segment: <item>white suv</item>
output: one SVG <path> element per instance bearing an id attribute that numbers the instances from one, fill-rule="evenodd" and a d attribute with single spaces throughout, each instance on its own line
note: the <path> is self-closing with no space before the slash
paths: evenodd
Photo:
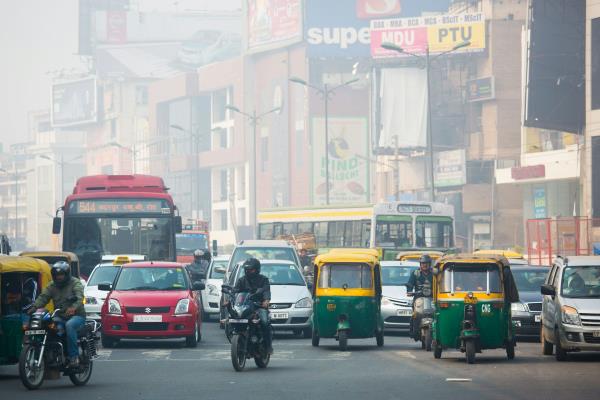
<path id="1" fill-rule="evenodd" d="M 555 261 L 541 290 L 543 295 L 542 314 L 542 327 L 541 338 L 544 355 L 551 355 L 556 346 L 556 360 L 561 361 L 566 360 L 568 351 L 600 351 L 600 256 L 573 256 L 566 258 L 558 257 Z"/>

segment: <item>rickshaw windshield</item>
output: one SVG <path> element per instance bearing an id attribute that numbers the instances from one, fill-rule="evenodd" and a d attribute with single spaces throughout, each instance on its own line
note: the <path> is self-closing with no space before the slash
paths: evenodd
<path id="1" fill-rule="evenodd" d="M 366 264 L 354 263 L 356 264 L 325 264 L 321 269 L 319 276 L 319 288 L 361 288 L 368 289 L 372 288 L 371 267 Z"/>
<path id="2" fill-rule="evenodd" d="M 493 264 L 461 264 L 459 265 L 452 265 L 444 270 L 442 274 L 440 292 L 447 293 L 456 291 L 467 292 L 480 292 L 501 293 L 502 291 L 500 276 L 500 271 L 497 265 Z"/>

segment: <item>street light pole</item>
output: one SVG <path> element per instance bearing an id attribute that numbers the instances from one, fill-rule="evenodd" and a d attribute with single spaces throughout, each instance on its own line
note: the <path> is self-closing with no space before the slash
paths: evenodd
<path id="1" fill-rule="evenodd" d="M 350 85 L 360 80 L 357 78 L 347 81 L 335 86 L 331 87 L 325 82 L 322 87 L 315 86 L 300 78 L 296 77 L 291 77 L 289 81 L 309 87 L 313 89 L 323 96 L 324 102 L 325 138 L 325 171 L 326 201 L 326 205 L 330 205 L 330 196 L 329 151 L 329 138 L 328 123 L 329 119 L 328 110 L 328 106 L 329 96 L 337 89 L 341 87 Z"/>
<path id="2" fill-rule="evenodd" d="M 428 45 L 425 50 L 425 56 L 405 51 L 403 48 L 394 43 L 386 42 L 382 43 L 381 47 L 387 50 L 393 51 L 415 57 L 425 61 L 426 78 L 427 108 L 427 125 L 426 129 L 427 143 L 427 147 L 429 155 L 429 169 L 430 193 L 431 201 L 435 201 L 434 163 L 434 153 L 432 133 L 431 91 L 430 84 L 431 73 L 430 73 L 432 61 L 442 56 L 453 52 L 459 49 L 470 46 L 471 42 L 469 40 L 456 45 L 451 49 L 441 53 L 432 58 L 430 56 L 430 49 Z"/>

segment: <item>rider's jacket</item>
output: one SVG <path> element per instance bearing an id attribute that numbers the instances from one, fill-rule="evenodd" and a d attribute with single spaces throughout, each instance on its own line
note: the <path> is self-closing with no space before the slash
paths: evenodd
<path id="1" fill-rule="evenodd" d="M 407 284 L 407 291 L 410 292 L 414 290 L 422 290 L 424 286 L 429 286 L 430 289 L 432 285 L 433 275 L 430 270 L 427 274 L 423 273 L 420 269 L 416 269 L 411 275 Z"/>
<path id="2" fill-rule="evenodd" d="M 250 278 L 244 275 L 237 282 L 234 289 L 238 292 L 248 292 L 253 293 L 258 289 L 262 289 L 262 300 L 270 300 L 271 296 L 269 280 L 266 276 L 259 274 L 255 276 Z"/>
<path id="3" fill-rule="evenodd" d="M 77 278 L 71 276 L 70 280 L 63 285 L 59 286 L 54 282 L 52 282 L 43 290 L 34 303 L 33 307 L 38 308 L 45 307 L 52 299 L 55 309 L 61 309 L 61 315 L 69 308 L 73 307 L 77 310 L 74 315 L 80 316 L 85 318 L 86 314 L 83 302 L 84 294 L 84 289 L 81 281 Z M 72 297 L 77 299 L 73 301 Z"/>

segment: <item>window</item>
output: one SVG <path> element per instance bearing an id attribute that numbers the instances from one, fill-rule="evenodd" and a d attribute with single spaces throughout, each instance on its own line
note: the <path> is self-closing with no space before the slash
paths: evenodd
<path id="1" fill-rule="evenodd" d="M 298 234 L 310 233 L 311 235 L 313 232 L 313 223 L 309 222 L 304 222 L 306 223 L 298 223 L 298 227 L 297 230 Z"/>
<path id="2" fill-rule="evenodd" d="M 376 246 L 397 248 L 400 247 L 411 247 L 413 242 L 412 233 L 412 217 L 408 216 L 383 215 L 377 216 L 376 229 L 376 237 L 375 242 Z"/>
<path id="3" fill-rule="evenodd" d="M 371 268 L 365 264 L 325 264 L 319 273 L 319 288 L 371 288 L 372 286 Z"/>
<path id="4" fill-rule="evenodd" d="M 328 237 L 328 247 L 344 247 L 345 245 L 344 228 L 346 224 L 342 221 L 336 221 L 334 222 L 329 222 Z"/>
<path id="5" fill-rule="evenodd" d="M 324 248 L 328 247 L 327 241 L 328 233 L 328 222 L 315 222 L 314 227 L 314 232 L 317 245 L 317 248 Z"/>
<path id="6" fill-rule="evenodd" d="M 219 171 L 220 177 L 220 196 L 219 200 L 222 201 L 226 201 L 228 196 L 228 175 L 227 170 L 221 170 Z"/>
<path id="7" fill-rule="evenodd" d="M 544 283 L 548 270 L 545 268 L 539 267 L 534 270 L 530 270 L 526 269 L 524 270 L 517 268 L 513 269 L 512 272 L 515 281 L 519 292 L 534 292 L 538 293 L 540 290 L 540 286 Z"/>
<path id="8" fill-rule="evenodd" d="M 448 267 L 443 273 L 441 283 L 441 292 L 446 293 L 455 291 L 466 292 L 487 292 L 489 287 L 489 292 L 494 293 L 502 292 L 499 267 L 494 264 L 485 265 L 461 264 Z"/>
<path id="9" fill-rule="evenodd" d="M 272 223 L 266 223 L 264 224 L 259 224 L 259 239 L 268 240 L 273 239 L 274 224 Z"/>
<path id="10" fill-rule="evenodd" d="M 122 269 L 117 279 L 115 290 L 120 290 L 124 291 L 131 290 L 165 290 L 183 290 L 187 289 L 187 283 L 186 274 L 183 268 L 145 267 L 146 268 L 134 267 L 128 267 Z"/>
<path id="11" fill-rule="evenodd" d="M 563 269 L 561 288 L 561 292 L 564 297 L 573 298 L 596 298 L 600 297 L 600 266 L 568 266 Z"/>
<path id="12" fill-rule="evenodd" d="M 145 86 L 136 86 L 136 90 L 135 94 L 136 98 L 136 105 L 147 105 L 148 103 L 148 88 Z"/>
<path id="13" fill-rule="evenodd" d="M 591 22 L 591 107 L 593 110 L 600 109 L 600 18 L 594 18 Z"/>
<path id="14" fill-rule="evenodd" d="M 215 123 L 223 121 L 226 119 L 226 111 L 225 107 L 229 101 L 229 89 L 226 88 L 213 92 L 211 96 L 212 122 Z"/>
<path id="15" fill-rule="evenodd" d="M 220 230 L 224 231 L 228 229 L 228 221 L 227 210 L 219 210 L 217 211 L 219 223 L 218 225 Z"/>
<path id="16" fill-rule="evenodd" d="M 453 226 L 451 218 L 443 217 L 417 217 L 416 228 L 416 238 L 415 245 L 419 248 L 448 248 L 453 246 Z"/>
<path id="17" fill-rule="evenodd" d="M 289 235 L 296 234 L 296 224 L 294 223 L 284 223 L 283 226 L 283 235 Z"/>
<path id="18" fill-rule="evenodd" d="M 382 286 L 403 286 L 407 284 L 409 279 L 411 275 L 418 267 L 394 266 L 382 266 L 381 272 L 382 278 Z"/>

